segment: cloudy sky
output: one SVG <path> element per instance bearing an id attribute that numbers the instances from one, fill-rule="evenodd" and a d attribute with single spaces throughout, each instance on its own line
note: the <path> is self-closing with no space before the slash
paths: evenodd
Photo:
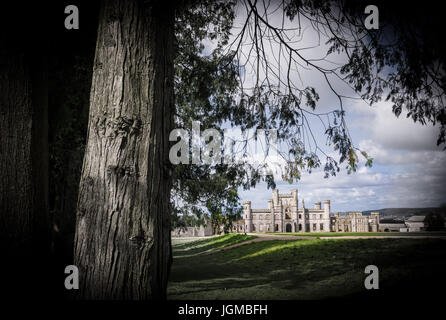
<path id="1" fill-rule="evenodd" d="M 316 201 L 331 199 L 333 211 L 342 211 L 365 210 L 395 207 L 425 207 L 438 206 L 446 202 L 446 172 L 445 168 L 446 158 L 446 153 L 436 146 L 435 142 L 437 137 L 438 129 L 417 124 L 403 116 L 396 118 L 392 112 L 389 104 L 381 103 L 374 107 L 357 104 L 347 107 L 347 123 L 352 137 L 361 150 L 365 150 L 374 159 L 372 168 L 365 167 L 362 163 L 357 172 L 349 174 L 341 166 L 341 171 L 336 176 L 325 179 L 322 170 L 316 170 L 309 174 L 305 172 L 299 182 L 291 184 L 276 177 L 277 187 L 282 193 L 289 193 L 291 189 L 299 189 L 299 199 L 305 199 L 305 203 L 309 205 Z M 272 191 L 268 190 L 265 183 L 261 183 L 253 189 L 247 191 L 240 189 L 241 201 L 248 200 L 252 201 L 253 208 L 265 208 Z"/>
<path id="2" fill-rule="evenodd" d="M 276 177 L 277 188 L 284 193 L 289 193 L 291 189 L 298 189 L 300 201 L 304 199 L 307 207 L 314 202 L 329 199 L 332 204 L 332 211 L 347 211 L 376 209 L 392 207 L 425 207 L 438 206 L 446 202 L 446 172 L 445 168 L 446 152 L 435 145 L 439 130 L 431 126 L 423 126 L 405 117 L 404 111 L 398 119 L 392 112 L 391 103 L 383 102 L 371 106 L 359 99 L 345 100 L 346 122 L 355 145 L 366 152 L 374 159 L 372 168 L 364 167 L 363 163 L 356 172 L 348 175 L 343 164 L 337 176 L 325 179 L 322 170 L 316 170 L 309 174 L 305 172 L 299 182 L 291 184 Z M 339 104 L 337 98 L 330 90 L 322 76 L 310 68 L 302 68 L 294 74 L 296 83 L 315 87 L 321 97 L 316 110 L 320 112 L 337 109 Z M 304 32 L 297 35 L 300 41 L 293 45 L 304 47 L 313 47 L 302 52 L 305 56 L 314 58 L 323 56 L 327 49 L 323 44 L 326 39 L 320 39 L 316 33 L 303 22 Z M 251 200 L 253 208 L 265 208 L 271 195 L 265 183 L 260 183 L 253 189 L 247 191 L 239 189 L 241 201 Z M 333 80 L 336 90 L 342 94 L 354 97 L 354 92 L 340 81 Z M 318 144 L 324 147 L 326 138 L 316 121 L 312 123 Z M 236 34 L 246 17 L 243 6 L 238 13 L 233 33 Z M 248 66 L 246 70 L 246 85 L 251 85 L 254 77 Z M 271 15 L 270 24 L 280 25 L 282 16 Z M 329 56 L 330 60 L 341 64 L 345 58 L 341 56 Z M 273 44 L 266 52 L 270 55 L 279 48 Z M 295 22 L 285 21 L 285 27 L 295 27 Z M 331 155 L 336 154 L 326 145 L 325 151 Z"/>
<path id="3" fill-rule="evenodd" d="M 387 102 L 380 102 L 372 106 L 361 100 L 347 85 L 335 79 L 331 79 L 332 84 L 339 94 L 357 99 L 344 99 L 347 125 L 354 144 L 373 158 L 373 165 L 370 169 L 362 164 L 357 171 L 349 175 L 345 169 L 345 165 L 341 165 L 341 171 L 336 176 L 325 179 L 322 170 L 314 170 L 311 174 L 303 173 L 301 180 L 292 184 L 281 180 L 280 173 L 274 176 L 280 192 L 289 193 L 291 189 L 298 189 L 300 202 L 303 198 L 308 206 L 314 202 L 327 199 L 331 200 L 333 211 L 348 211 L 403 207 L 434 207 L 446 203 L 446 152 L 436 145 L 439 129 L 431 126 L 423 126 L 406 118 L 404 110 L 398 119 L 392 112 L 392 104 Z M 296 66 L 292 75 L 293 80 L 299 87 L 314 86 L 320 96 L 316 111 L 323 112 L 339 109 L 339 102 L 328 86 L 322 75 L 311 68 L 303 64 Z M 317 59 L 325 56 L 328 47 L 324 44 L 327 38 L 317 32 L 302 18 L 301 23 L 302 27 L 301 31 L 292 31 L 288 34 L 290 42 L 295 48 L 307 48 L 300 53 L 307 58 Z M 239 189 L 241 202 L 248 200 L 252 201 L 253 208 L 265 208 L 272 191 L 267 189 L 266 183 L 260 183 L 255 188 L 248 190 Z M 247 61 L 252 43 L 249 39 L 250 33 L 247 31 L 245 45 L 241 49 L 242 54 L 238 56 L 244 65 L 244 87 L 252 87 L 256 76 L 255 72 Z M 323 127 L 318 119 L 309 119 L 311 126 L 319 145 L 329 155 L 338 158 L 331 148 L 325 144 L 326 138 Z M 239 6 L 233 30 L 232 41 L 238 35 L 246 19 L 246 7 Z M 320 62 L 325 68 L 346 62 L 345 56 L 333 54 L 327 57 L 327 61 Z M 267 42 L 266 53 L 270 63 L 275 63 L 279 49 L 277 44 Z M 280 26 L 282 22 L 281 11 L 271 6 L 268 11 L 276 13 L 268 15 L 270 25 Z M 283 27 L 291 29 L 296 27 L 296 21 L 290 21 L 285 19 Z M 205 54 L 210 52 L 215 45 L 208 41 L 205 45 Z M 253 159 L 263 159 L 263 154 L 254 154 Z M 240 134 L 235 133 L 234 138 L 240 138 Z M 257 152 L 263 149 L 257 145 Z M 265 77 L 261 67 L 261 77 Z M 288 64 L 282 62 L 282 68 Z M 282 69 L 282 73 L 286 75 L 286 70 Z"/>

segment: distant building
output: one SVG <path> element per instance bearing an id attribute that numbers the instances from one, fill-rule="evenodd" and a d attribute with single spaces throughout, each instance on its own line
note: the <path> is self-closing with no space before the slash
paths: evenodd
<path id="1" fill-rule="evenodd" d="M 379 212 L 371 212 L 370 216 L 366 216 L 361 212 L 350 212 L 350 213 L 342 215 L 336 212 L 331 219 L 332 231 L 337 232 L 377 232 L 379 223 Z"/>
<path id="2" fill-rule="evenodd" d="M 406 231 L 405 228 L 407 228 L 406 225 L 403 220 L 400 220 L 389 218 L 385 219 L 380 220 L 379 225 L 379 231 L 382 232 L 395 232 Z"/>
<path id="3" fill-rule="evenodd" d="M 410 217 L 404 221 L 391 218 L 379 220 L 380 212 L 372 212 L 368 215 L 365 215 L 361 212 L 337 213 L 330 215 L 330 200 L 323 200 L 323 209 L 320 202 L 315 202 L 313 208 L 307 208 L 303 200 L 300 208 L 298 205 L 298 190 L 291 190 L 291 194 L 279 194 L 279 191 L 276 189 L 272 191 L 272 198 L 268 200 L 268 209 L 252 209 L 250 200 L 243 203 L 243 217 L 232 224 L 232 232 L 238 233 L 253 232 L 260 232 L 269 233 L 278 232 L 282 233 L 289 232 L 405 232 L 417 232 L 426 230 L 427 226 L 425 220 L 425 216 L 418 215 Z M 213 229 L 208 221 L 205 226 L 197 227 L 190 227 L 183 229 L 176 228 L 172 233 L 172 237 L 190 237 L 209 236 L 213 234 Z"/>
<path id="4" fill-rule="evenodd" d="M 171 232 L 171 236 L 174 237 L 200 237 L 209 236 L 213 235 L 213 231 L 212 228 L 211 223 L 207 222 L 204 226 L 194 227 L 176 228 Z"/>
<path id="5" fill-rule="evenodd" d="M 425 220 L 426 216 L 416 215 L 405 220 L 405 225 L 407 229 L 408 232 L 417 232 L 426 230 L 426 224 Z"/>
<path id="6" fill-rule="evenodd" d="M 330 200 L 323 200 L 324 205 L 322 209 L 321 202 L 316 202 L 313 208 L 307 208 L 303 200 L 300 209 L 298 202 L 298 190 L 292 190 L 290 194 L 280 194 L 277 189 L 272 191 L 272 198 L 268 200 L 268 209 L 252 209 L 250 200 L 243 203 L 243 219 L 236 221 L 233 225 L 232 232 L 329 232 L 333 231 L 358 232 L 378 232 L 379 212 L 372 212 L 370 216 L 363 216 L 361 212 L 355 212 L 344 215 L 336 214 L 330 218 Z"/>

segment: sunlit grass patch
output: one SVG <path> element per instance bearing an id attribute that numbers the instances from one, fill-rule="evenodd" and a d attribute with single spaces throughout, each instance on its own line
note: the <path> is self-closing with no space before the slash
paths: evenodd
<path id="1" fill-rule="evenodd" d="M 287 249 L 301 247 L 307 245 L 313 245 L 317 243 L 317 240 L 275 240 L 273 244 L 267 242 L 265 247 L 260 249 L 241 257 L 235 260 L 240 260 L 247 259 L 259 256 L 273 253 L 278 251 L 282 251 Z"/>
<path id="2" fill-rule="evenodd" d="M 173 245 L 174 254 L 174 258 L 183 258 L 183 257 L 199 255 L 205 253 L 210 253 L 219 249 L 242 242 L 255 238 L 255 236 L 246 235 L 242 234 L 229 234 L 206 239 L 202 239 L 185 243 L 177 244 Z"/>
<path id="3" fill-rule="evenodd" d="M 190 246 L 189 250 L 197 250 L 211 254 L 184 255 L 174 258 L 168 291 L 168 299 L 314 299 L 345 296 L 364 292 L 364 267 L 371 264 L 379 266 L 381 283 L 383 288 L 394 286 L 405 279 L 420 279 L 420 275 L 434 275 L 436 271 L 446 269 L 446 261 L 445 240 L 435 239 L 335 239 L 269 240 L 252 242 L 224 250 L 215 249 L 222 246 L 243 242 L 243 235 L 232 235 L 209 240 L 207 245 L 201 242 L 198 247 Z M 174 247 L 174 256 L 178 254 L 179 248 Z"/>

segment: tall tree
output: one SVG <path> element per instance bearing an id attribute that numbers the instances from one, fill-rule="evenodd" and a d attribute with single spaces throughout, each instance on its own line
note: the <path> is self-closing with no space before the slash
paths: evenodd
<path id="1" fill-rule="evenodd" d="M 234 7 L 236 1 L 221 1 L 210 0 L 194 2 L 176 14 L 175 32 L 177 47 L 175 62 L 175 126 L 187 131 L 192 136 L 191 127 L 193 121 L 200 121 L 201 131 L 210 128 L 221 128 L 227 121 L 232 119 L 237 109 L 236 99 L 238 90 L 237 67 L 232 58 L 224 55 L 224 49 L 228 44 L 235 16 Z M 251 173 L 257 169 L 246 162 L 210 165 L 200 164 L 193 165 L 181 164 L 174 167 L 173 174 L 173 183 L 171 200 L 172 204 L 172 227 L 192 226 L 204 222 L 204 216 L 211 213 L 209 204 L 218 202 L 217 206 L 223 215 L 235 213 L 240 206 L 237 194 L 237 188 L 241 186 L 248 189 L 262 178 Z M 205 51 L 204 41 L 212 41 L 213 46 Z M 220 129 L 221 135 L 225 133 Z"/>
<path id="2" fill-rule="evenodd" d="M 91 93 L 87 144 L 80 184 L 75 242 L 75 263 L 80 269 L 80 288 L 79 293 L 82 298 L 102 299 L 144 299 L 165 297 L 171 253 L 169 226 L 169 201 L 171 181 L 168 164 L 169 133 L 172 127 L 173 91 L 174 7 L 160 1 L 115 0 L 103 2 L 100 15 Z"/>
<path id="3" fill-rule="evenodd" d="M 60 20 L 61 14 L 68 2 L 61 2 L 52 6 L 52 11 L 47 15 L 60 19 L 51 19 L 55 24 L 51 27 L 53 40 L 50 45 L 48 55 L 48 84 L 50 93 L 48 102 L 49 126 L 48 142 L 49 146 L 49 209 L 53 219 L 53 242 L 54 254 L 59 272 L 69 265 L 73 264 L 73 253 L 76 213 L 79 185 L 86 140 L 86 135 L 88 123 L 89 99 L 91 84 L 100 3 L 96 1 L 76 0 L 69 3 L 77 6 L 81 12 L 81 28 L 67 30 Z M 71 294 L 68 290 L 64 290 L 65 294 Z"/>
<path id="4" fill-rule="evenodd" d="M 8 291 L 9 297 L 33 295 L 51 271 L 51 220 L 48 210 L 48 144 L 47 99 L 48 95 L 46 69 L 45 51 L 33 52 L 35 34 L 28 29 L 37 21 L 32 16 L 24 15 L 25 22 L 19 25 L 16 14 L 7 17 L 2 15 L 0 27 L 1 36 L 0 51 L 0 214 L 0 247 L 2 254 L 1 270 L 5 277 L 2 286 Z M 13 36 L 8 32 L 6 27 L 15 28 L 16 32 Z M 41 13 L 40 8 L 35 8 L 37 13 Z M 37 258 L 42 259 L 36 265 Z"/>
<path id="5" fill-rule="evenodd" d="M 404 66 L 404 60 L 395 61 L 402 51 L 374 40 L 374 34 L 363 27 L 363 7 L 345 7 L 343 1 L 284 1 L 275 7 L 273 1 L 239 1 L 246 18 L 216 70 L 216 74 L 224 73 L 233 62 L 241 85 L 238 97 L 205 92 L 213 86 L 199 85 L 192 90 L 180 92 L 185 102 L 173 107 L 174 6 L 163 6 L 157 1 L 114 1 L 104 2 L 100 19 L 91 93 L 88 138 L 79 193 L 75 250 L 75 263 L 80 267 L 81 285 L 80 295 L 85 298 L 131 298 L 138 299 L 164 297 L 170 260 L 169 219 L 168 208 L 171 180 L 168 168 L 168 135 L 174 112 L 184 112 L 177 124 L 185 126 L 196 116 L 205 117 L 209 125 L 219 124 L 224 120 L 243 129 L 281 129 L 278 138 L 289 143 L 291 159 L 284 176 L 289 179 L 299 178 L 301 169 L 310 169 L 321 166 L 320 156 L 326 156 L 325 172 L 335 176 L 340 163 L 347 162 L 348 171 L 355 171 L 359 161 L 345 121 L 343 105 L 344 97 L 331 85 L 335 77 L 351 87 L 366 101 L 377 102 L 387 88 L 395 99 L 400 99 L 392 73 L 381 72 L 386 67 Z M 319 34 L 324 34 L 328 40 L 327 56 L 341 52 L 349 59 L 343 64 L 328 68 L 324 59 L 305 56 L 299 39 L 304 29 L 300 24 L 301 18 Z M 319 74 L 339 100 L 338 109 L 321 113 L 315 112 L 319 98 L 317 90 L 297 80 L 300 70 L 309 68 Z M 311 129 L 310 115 L 322 121 L 328 143 L 340 156 L 339 163 L 319 147 Z M 191 15 L 184 17 L 193 21 L 207 20 L 206 5 L 211 1 L 203 1 L 194 6 Z M 197 173 L 206 178 L 227 168 L 223 167 L 210 170 L 206 168 L 178 170 L 192 177 Z M 194 80 L 194 63 L 202 64 L 203 59 L 189 60 L 184 69 Z M 421 102 L 418 107 L 424 106 L 425 96 L 408 97 L 405 93 L 401 99 L 410 102 Z M 243 78 L 247 76 L 246 67 L 253 71 L 250 86 L 243 88 Z M 183 35 L 199 38 L 203 33 L 196 33 L 186 25 Z M 270 15 L 277 11 L 281 12 L 282 21 L 275 25 Z M 189 187 L 196 188 L 191 181 L 178 185 L 178 190 Z M 192 197 L 194 202 L 205 188 L 197 188 Z M 284 22 L 285 18 L 298 22 L 291 29 Z M 440 103 L 438 122 L 442 123 L 444 111 Z M 298 41 L 290 40 L 289 33 L 297 32 Z M 259 175 L 254 169 L 251 182 L 255 184 Z M 365 152 L 361 152 L 369 166 L 372 161 Z M 384 85 L 381 77 L 387 78 L 391 84 Z M 188 50 L 179 43 L 178 50 Z M 428 76 L 422 86 L 432 81 Z"/>

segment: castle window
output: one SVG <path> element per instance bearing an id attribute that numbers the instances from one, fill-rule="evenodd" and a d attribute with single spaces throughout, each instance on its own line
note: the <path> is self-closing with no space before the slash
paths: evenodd
<path id="1" fill-rule="evenodd" d="M 320 230 L 323 231 L 324 229 L 323 223 L 321 223 L 320 226 Z"/>
<path id="2" fill-rule="evenodd" d="M 317 224 L 313 223 L 313 231 L 316 231 L 316 225 Z"/>
<path id="3" fill-rule="evenodd" d="M 302 215 L 300 213 L 299 215 L 299 219 L 302 219 Z"/>

